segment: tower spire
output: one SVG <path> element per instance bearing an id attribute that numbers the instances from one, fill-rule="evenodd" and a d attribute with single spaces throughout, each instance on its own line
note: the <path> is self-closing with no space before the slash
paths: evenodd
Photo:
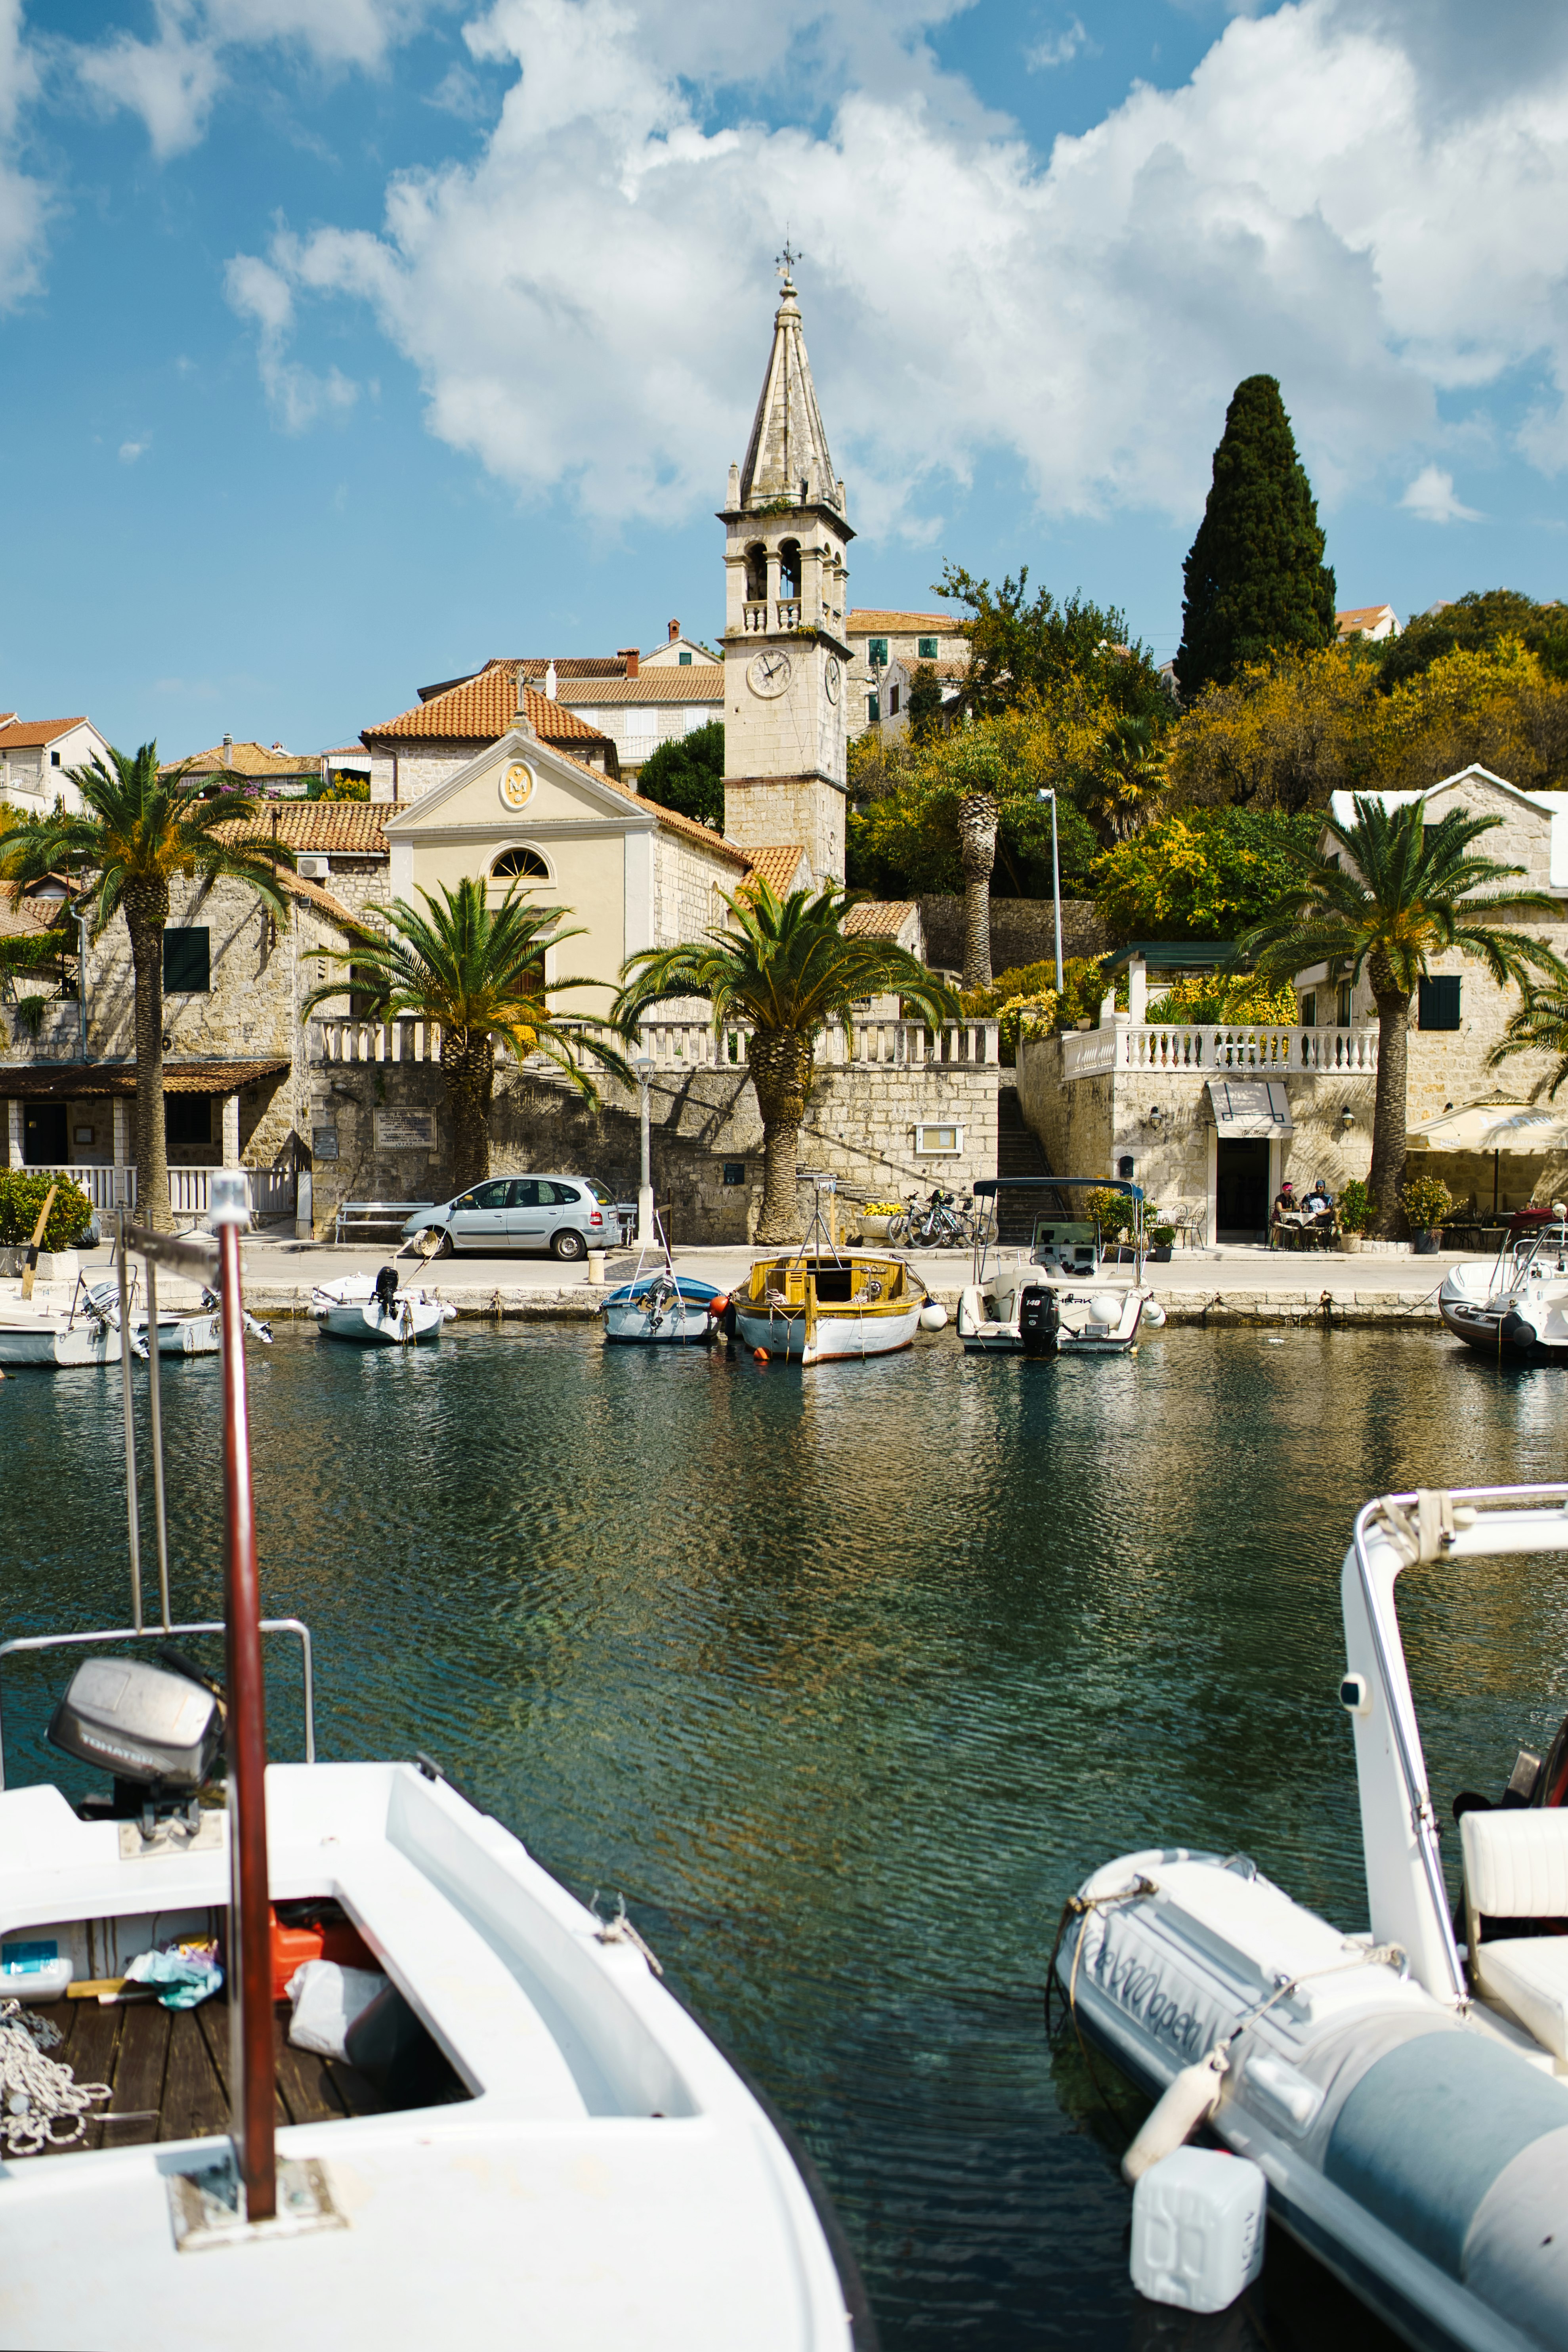
<path id="1" fill-rule="evenodd" d="M 837 487 L 805 349 L 793 268 L 801 257 L 791 247 L 787 237 L 776 264 L 782 281 L 769 362 L 740 480 L 740 505 L 752 508 L 782 497 L 797 502 L 806 497 L 837 509 L 839 503 Z"/>

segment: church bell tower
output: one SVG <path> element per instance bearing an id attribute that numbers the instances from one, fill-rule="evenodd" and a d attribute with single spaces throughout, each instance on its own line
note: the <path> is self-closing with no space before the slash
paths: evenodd
<path id="1" fill-rule="evenodd" d="M 809 366 L 787 245 L 780 264 L 783 283 L 769 362 L 743 466 L 731 467 L 727 504 L 719 517 L 726 526 L 725 726 L 725 836 L 744 849 L 799 843 L 819 883 L 844 879 L 847 773 L 846 688 L 850 649 L 845 634 L 847 581 L 844 483 L 835 476 Z"/>

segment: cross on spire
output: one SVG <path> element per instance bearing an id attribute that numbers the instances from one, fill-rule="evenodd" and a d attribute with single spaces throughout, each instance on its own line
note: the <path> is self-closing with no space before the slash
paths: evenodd
<path id="1" fill-rule="evenodd" d="M 803 256 L 799 251 L 792 248 L 789 238 L 788 227 L 786 223 L 786 235 L 782 252 L 776 258 L 775 266 L 778 273 L 786 285 L 790 283 L 794 266 Z"/>

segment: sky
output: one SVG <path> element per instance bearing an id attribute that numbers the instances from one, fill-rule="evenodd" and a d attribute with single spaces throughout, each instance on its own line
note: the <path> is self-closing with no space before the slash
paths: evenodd
<path id="1" fill-rule="evenodd" d="M 232 734 L 308 751 L 340 744 L 492 655 L 600 653 L 662 642 L 669 618 L 712 643 L 723 615 L 721 505 L 761 386 L 787 233 L 826 429 L 848 493 L 852 604 L 929 608 L 945 562 L 1115 604 L 1160 659 L 1180 641 L 1182 575 L 1231 391 L 1248 373 L 1278 375 L 1318 499 L 1342 606 L 1392 603 L 1402 617 L 1472 587 L 1568 593 L 1568 8 L 1542 0 L 0 0 L 0 704 L 34 719 L 87 713 L 114 742 L 183 755 Z"/>

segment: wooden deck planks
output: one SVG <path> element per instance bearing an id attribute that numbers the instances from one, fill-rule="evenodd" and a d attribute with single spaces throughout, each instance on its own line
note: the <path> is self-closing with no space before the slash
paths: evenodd
<path id="1" fill-rule="evenodd" d="M 227 2134 L 229 2122 L 226 2094 L 195 2011 L 172 2011 L 166 2069 L 157 2137 L 163 2140 Z"/>
<path id="2" fill-rule="evenodd" d="M 170 2038 L 171 2013 L 155 2000 L 120 2004 L 122 2020 L 119 2046 L 111 2078 L 114 2095 L 102 2117 L 103 2146 L 119 2147 L 135 2145 L 157 2139 Z"/>

